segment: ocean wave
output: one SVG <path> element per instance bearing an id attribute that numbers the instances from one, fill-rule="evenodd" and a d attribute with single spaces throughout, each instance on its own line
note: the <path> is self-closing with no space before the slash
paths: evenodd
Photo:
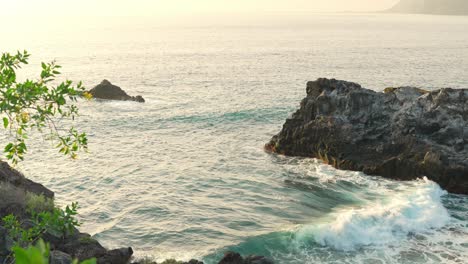
<path id="1" fill-rule="evenodd" d="M 359 249 L 364 246 L 373 245 L 380 245 L 394 243 L 399 241 L 410 234 L 417 233 L 422 233 L 431 229 L 440 228 L 447 224 L 450 220 L 450 216 L 447 210 L 442 203 L 441 197 L 446 194 L 437 184 L 426 179 L 424 179 L 414 182 L 417 188 L 408 188 L 405 190 L 397 190 L 393 193 L 389 193 L 386 200 L 368 204 L 361 208 L 357 209 L 352 209 L 340 210 L 331 215 L 331 221 L 323 224 L 303 226 L 297 230 L 294 243 L 315 242 L 323 246 L 328 246 L 338 250 L 342 250 L 346 251 Z"/>

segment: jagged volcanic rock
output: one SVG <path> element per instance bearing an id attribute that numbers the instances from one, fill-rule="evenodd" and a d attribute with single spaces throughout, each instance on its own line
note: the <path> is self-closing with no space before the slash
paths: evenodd
<path id="1" fill-rule="evenodd" d="M 453 89 L 447 88 L 429 92 L 418 88 L 410 87 L 388 88 L 382 93 L 363 88 L 359 84 L 331 79 L 319 79 L 307 84 L 307 97 L 302 100 L 299 110 L 288 119 L 279 134 L 273 137 L 265 148 L 270 151 L 286 155 L 318 158 L 339 169 L 358 171 L 371 175 L 378 175 L 388 178 L 402 180 L 411 180 L 424 176 L 438 183 L 442 188 L 454 193 L 468 194 L 468 89 Z"/>

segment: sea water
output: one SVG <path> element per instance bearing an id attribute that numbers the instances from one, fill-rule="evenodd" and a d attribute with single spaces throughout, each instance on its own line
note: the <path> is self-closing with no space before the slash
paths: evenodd
<path id="1" fill-rule="evenodd" d="M 267 256 L 281 264 L 306 263 L 466 263 L 468 259 L 468 196 L 447 193 L 433 182 L 423 179 L 411 182 L 397 182 L 356 172 L 338 171 L 313 159 L 286 157 L 264 152 L 263 147 L 295 110 L 304 96 L 306 82 L 322 76 L 357 82 L 377 91 L 391 86 L 412 85 L 428 89 L 444 87 L 468 88 L 468 17 L 355 14 L 314 14 L 296 23 L 169 27 L 149 23 L 94 26 L 66 30 L 30 27 L 9 31 L 9 35 L 1 34 L 0 51 L 27 49 L 32 55 L 31 64 L 23 69 L 21 76 L 33 78 L 39 75 L 39 62 L 55 59 L 63 68 L 63 75 L 73 80 L 81 80 L 90 88 L 106 78 L 132 95 L 142 95 L 147 103 L 96 101 L 79 101 L 81 114 L 75 125 L 88 134 L 90 151 L 74 162 L 62 157 L 39 135 L 33 135 L 27 158 L 18 168 L 28 177 L 56 191 L 57 204 L 79 201 L 83 231 L 89 232 L 107 247 L 132 246 L 139 257 L 150 256 L 159 261 L 168 258 L 183 260 L 195 258 L 214 264 L 226 250 Z"/>

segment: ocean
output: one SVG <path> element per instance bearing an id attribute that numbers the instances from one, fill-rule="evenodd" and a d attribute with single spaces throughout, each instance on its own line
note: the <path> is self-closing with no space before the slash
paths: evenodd
<path id="1" fill-rule="evenodd" d="M 446 193 L 436 184 L 425 179 L 409 182 L 397 182 L 353 172 L 336 170 L 313 159 L 286 157 L 264 152 L 263 147 L 297 108 L 305 93 L 306 82 L 321 77 L 335 78 L 359 83 L 365 87 L 379 91 L 387 87 L 412 85 L 431 90 L 444 87 L 468 88 L 468 17 L 412 15 L 354 14 L 313 14 L 304 19 L 287 23 L 203 26 L 161 26 L 153 23 L 83 26 L 78 29 L 60 30 L 52 27 L 1 28 L 0 47 L 1 52 L 26 49 L 32 54 L 31 63 L 20 72 L 22 78 L 39 76 L 40 61 L 56 60 L 63 68 L 63 77 L 81 81 L 90 89 L 106 78 L 132 95 L 142 95 L 147 103 L 107 101 L 78 101 L 81 115 L 74 123 L 89 136 L 90 151 L 75 161 L 64 158 L 38 133 L 31 137 L 28 156 L 18 167 L 25 175 L 55 191 L 57 203 L 63 205 L 75 201 L 79 201 L 82 230 L 90 233 L 107 247 L 133 246 L 137 257 L 151 257 L 158 261 L 168 258 L 183 260 L 198 258 L 209 264 L 215 264 L 225 251 L 233 250 L 245 255 L 254 254 L 267 256 L 280 264 L 329 263 L 466 263 L 468 259 L 468 197 Z"/>

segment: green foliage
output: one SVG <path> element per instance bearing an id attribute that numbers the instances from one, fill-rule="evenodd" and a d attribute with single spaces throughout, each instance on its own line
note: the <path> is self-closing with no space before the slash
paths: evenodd
<path id="1" fill-rule="evenodd" d="M 41 239 L 36 246 L 30 246 L 26 249 L 19 247 L 14 247 L 13 250 L 16 264 L 48 264 L 50 250 L 48 245 L 46 245 Z"/>
<path id="2" fill-rule="evenodd" d="M 44 211 L 37 214 L 33 214 L 35 225 L 57 237 L 64 237 L 70 234 L 74 234 L 75 227 L 80 226 L 80 224 L 75 217 L 77 215 L 78 203 L 72 203 L 71 206 L 66 206 L 65 210 L 63 210 L 56 208 L 51 212 Z"/>
<path id="3" fill-rule="evenodd" d="M 97 243 L 97 241 L 91 237 L 89 236 L 90 237 L 86 236 L 82 236 L 84 237 L 81 237 L 78 239 L 80 243 L 89 244 L 93 244 Z"/>
<path id="4" fill-rule="evenodd" d="M 48 198 L 43 195 L 38 195 L 28 192 L 26 194 L 26 211 L 31 214 L 47 211 L 49 211 L 49 212 L 54 210 L 54 203 L 53 199 Z"/>
<path id="5" fill-rule="evenodd" d="M 15 241 L 15 245 L 18 246 L 27 245 L 31 243 L 37 237 L 41 234 L 41 229 L 37 226 L 27 229 L 22 228 L 21 224 L 14 215 L 10 214 L 2 218 L 4 228 L 6 228 L 10 237 Z"/>
<path id="6" fill-rule="evenodd" d="M 33 211 L 31 213 L 33 217 L 33 226 L 27 229 L 23 228 L 17 218 L 11 214 L 6 216 L 2 219 L 3 225 L 8 231 L 9 235 L 15 242 L 15 246 L 25 246 L 30 244 L 37 239 L 44 233 L 49 233 L 57 237 L 66 237 L 66 236 L 74 233 L 76 227 L 80 225 L 77 219 L 76 219 L 78 204 L 73 202 L 71 206 L 66 206 L 65 210 L 55 208 L 51 211 L 43 211 L 38 213 Z"/>
<path id="7" fill-rule="evenodd" d="M 50 249 L 49 245 L 43 242 L 45 241 L 39 240 L 36 246 L 29 246 L 28 248 L 14 247 L 13 250 L 16 264 L 48 264 L 49 262 Z M 96 259 L 90 259 L 82 262 L 77 261 L 79 260 L 74 260 L 72 264 L 96 264 Z"/>
<path id="8" fill-rule="evenodd" d="M 3 127 L 11 133 L 13 140 L 4 147 L 6 158 L 15 164 L 24 159 L 27 149 L 26 141 L 31 130 L 35 129 L 41 132 L 48 128 L 50 137 L 58 142 L 57 146 L 60 152 L 73 158 L 77 158 L 77 152 L 83 149 L 87 150 L 87 139 L 86 134 L 78 132 L 75 128 L 65 129 L 59 129 L 56 125 L 57 118 L 74 118 L 78 113 L 78 108 L 72 104 L 67 104 L 67 100 L 74 102 L 83 94 L 84 90 L 81 83 L 74 85 L 71 81 L 67 80 L 56 85 L 52 85 L 58 75 L 61 67 L 54 62 L 41 64 L 42 69 L 38 80 L 26 80 L 22 82 L 17 81 L 17 71 L 22 65 L 27 64 L 30 55 L 25 51 L 14 54 L 3 53 L 0 58 L 0 118 L 2 119 Z"/>

